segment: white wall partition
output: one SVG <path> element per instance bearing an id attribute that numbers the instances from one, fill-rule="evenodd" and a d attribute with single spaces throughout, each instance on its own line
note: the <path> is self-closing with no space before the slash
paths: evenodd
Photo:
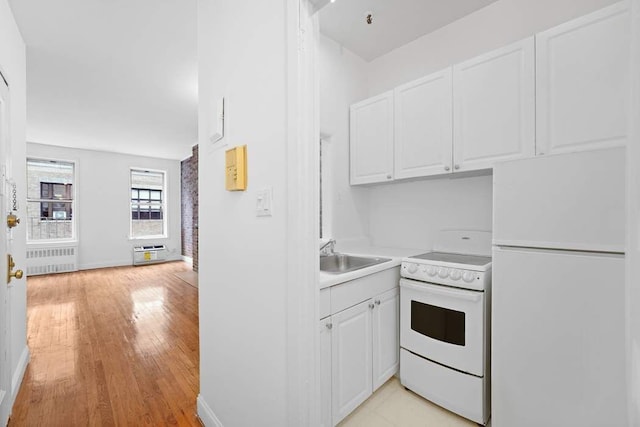
<path id="1" fill-rule="evenodd" d="M 627 150 L 627 222 L 628 228 L 626 280 L 627 288 L 627 330 L 628 334 L 627 359 L 627 381 L 630 427 L 640 426 L 640 160 L 640 12 L 640 0 L 632 0 L 631 4 L 632 28 L 632 41 L 631 45 L 632 57 L 631 71 L 632 97 L 631 118 L 630 122 L 632 126 L 630 139 Z"/>
<path id="2" fill-rule="evenodd" d="M 316 38 L 313 21 L 305 19 L 307 1 L 241 2 L 234 0 L 199 0 L 199 198 L 200 264 L 199 268 L 200 336 L 200 394 L 198 398 L 198 413 L 206 425 L 243 426 L 266 425 L 281 426 L 316 425 L 318 396 L 314 374 L 317 343 L 318 218 L 318 164 L 319 134 L 316 105 L 312 101 L 317 94 L 317 84 L 311 71 L 300 72 L 313 60 Z M 225 149 L 247 144 L 248 186 L 246 191 L 225 191 Z M 225 137 L 219 144 L 213 145 L 209 137 L 214 101 L 222 96 L 225 101 Z M 256 199 L 263 189 L 272 193 L 272 216 L 256 216 Z"/>

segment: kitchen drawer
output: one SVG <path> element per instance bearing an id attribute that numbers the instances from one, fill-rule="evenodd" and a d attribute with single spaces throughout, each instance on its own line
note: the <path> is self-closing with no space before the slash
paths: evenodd
<path id="1" fill-rule="evenodd" d="M 320 289 L 320 300 L 319 309 L 320 319 L 323 319 L 331 314 L 331 302 L 330 298 L 331 292 L 331 288 Z"/>
<path id="2" fill-rule="evenodd" d="M 330 313 L 333 314 L 355 305 L 379 294 L 399 286 L 400 272 L 400 266 L 366 276 L 332 287 L 330 295 Z M 321 314 L 322 312 L 322 295 L 321 297 Z"/>

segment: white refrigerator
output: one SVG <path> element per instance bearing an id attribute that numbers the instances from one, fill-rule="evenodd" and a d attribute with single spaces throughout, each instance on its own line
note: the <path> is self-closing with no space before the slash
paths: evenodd
<path id="1" fill-rule="evenodd" d="M 520 427 L 627 426 L 625 359 L 625 296 L 624 273 L 625 227 L 625 149 L 612 149 L 541 157 L 501 163 L 494 168 L 494 198 L 492 307 L 492 427 Z"/>

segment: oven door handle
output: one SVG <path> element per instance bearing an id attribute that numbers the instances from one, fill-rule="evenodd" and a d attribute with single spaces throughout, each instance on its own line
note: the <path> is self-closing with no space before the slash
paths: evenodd
<path id="1" fill-rule="evenodd" d="M 479 292 L 460 290 L 461 291 L 455 290 L 441 286 L 437 286 L 426 284 L 422 285 L 414 284 L 406 280 L 401 280 L 400 286 L 420 292 L 426 292 L 458 299 L 462 299 L 474 302 L 480 301 L 481 293 Z"/>

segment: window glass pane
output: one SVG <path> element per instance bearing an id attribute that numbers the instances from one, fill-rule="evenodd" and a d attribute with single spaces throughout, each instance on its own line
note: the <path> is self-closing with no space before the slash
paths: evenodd
<path id="1" fill-rule="evenodd" d="M 163 172 L 136 170 L 131 170 L 131 186 L 132 202 L 131 206 L 132 214 L 131 231 L 132 237 L 140 237 L 164 235 L 165 231 L 164 214 L 163 215 L 164 186 L 165 176 Z"/>
<path id="2" fill-rule="evenodd" d="M 71 239 L 73 236 L 73 225 L 72 202 L 27 202 L 27 236 L 29 240 L 66 239 Z"/>
<path id="3" fill-rule="evenodd" d="M 74 227 L 73 204 L 74 164 L 70 162 L 45 160 L 41 159 L 27 159 L 27 236 L 29 240 L 72 239 Z"/>

